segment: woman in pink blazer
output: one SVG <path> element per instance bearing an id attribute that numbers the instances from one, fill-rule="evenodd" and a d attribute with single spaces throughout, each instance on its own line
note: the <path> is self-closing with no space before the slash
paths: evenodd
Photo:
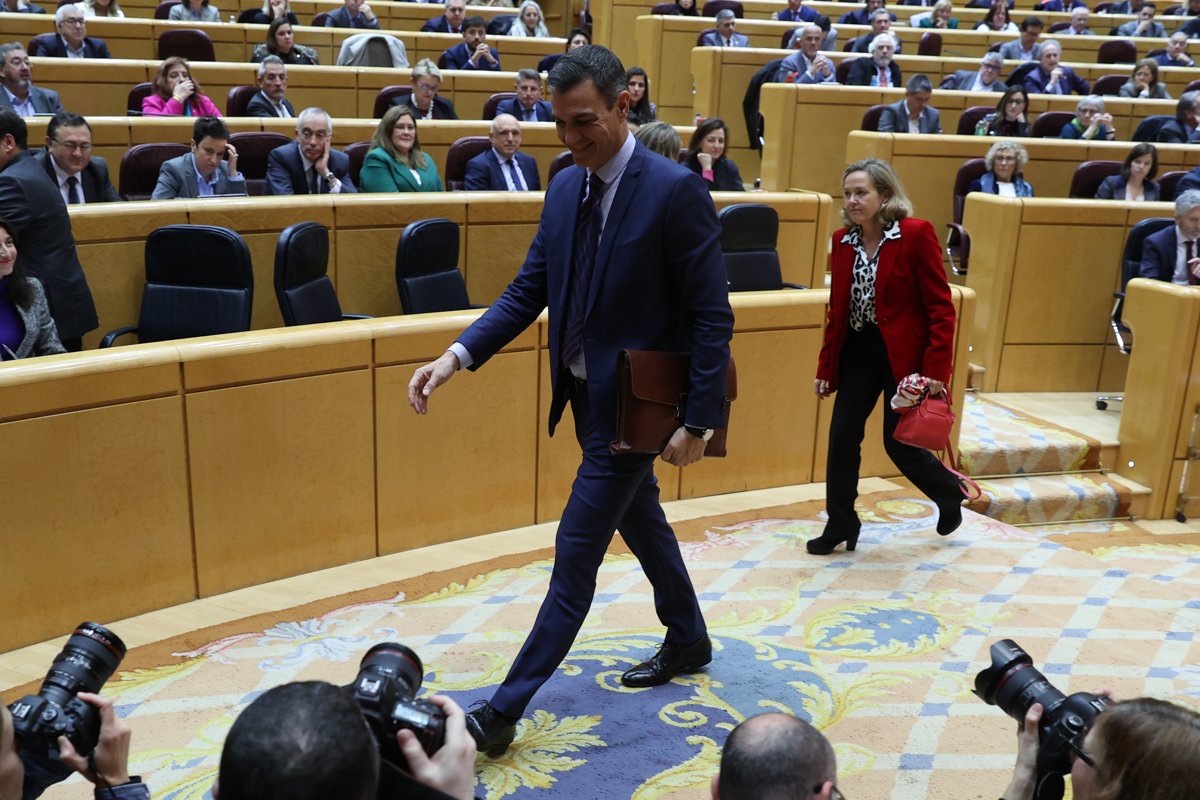
<path id="1" fill-rule="evenodd" d="M 175 56 L 164 60 L 160 66 L 153 82 L 154 93 L 143 100 L 142 110 L 144 115 L 153 116 L 221 116 L 219 109 L 202 93 L 199 85 L 191 78 L 188 61 L 181 57 Z"/>

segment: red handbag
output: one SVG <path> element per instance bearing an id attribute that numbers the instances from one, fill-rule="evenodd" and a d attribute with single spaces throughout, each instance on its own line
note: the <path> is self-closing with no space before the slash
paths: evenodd
<path id="1" fill-rule="evenodd" d="M 946 389 L 937 395 L 930 395 L 927 389 L 918 403 L 906 409 L 899 409 L 900 418 L 893 435 L 900 443 L 932 451 L 939 457 L 945 467 L 958 478 L 962 492 L 967 499 L 978 499 L 983 492 L 973 480 L 957 471 L 953 466 L 956 460 L 950 441 L 950 436 L 956 416 L 952 410 L 949 395 Z M 950 459 L 947 463 L 947 453 Z"/>

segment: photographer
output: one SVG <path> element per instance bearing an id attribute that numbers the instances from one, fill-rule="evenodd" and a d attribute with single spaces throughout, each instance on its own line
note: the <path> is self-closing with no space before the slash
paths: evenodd
<path id="1" fill-rule="evenodd" d="M 1071 773 L 1074 800 L 1193 800 L 1200 797 L 1200 714 L 1183 706 L 1151 698 L 1138 698 L 1122 702 L 1114 702 L 1098 715 L 1082 742 L 1074 742 Z M 1042 706 L 1034 703 L 1026 714 L 1023 728 L 1018 732 L 1018 752 L 1014 776 L 1001 800 L 1030 800 L 1034 797 Z M 1093 694 L 1112 698 L 1111 690 L 1097 689 Z"/>
<path id="2" fill-rule="evenodd" d="M 212 790 L 214 800 L 323 800 L 334 797 L 350 800 L 370 800 L 377 797 L 399 800 L 473 800 L 475 743 L 466 731 L 464 711 L 448 697 L 433 695 L 427 698 L 446 714 L 445 744 L 430 758 L 410 730 L 399 730 L 396 739 L 412 773 L 411 777 L 380 757 L 375 738 L 356 700 L 346 690 L 327 683 L 313 681 L 279 685 L 260 696 L 242 712 L 230 730 L 222 754 L 218 779 Z"/>

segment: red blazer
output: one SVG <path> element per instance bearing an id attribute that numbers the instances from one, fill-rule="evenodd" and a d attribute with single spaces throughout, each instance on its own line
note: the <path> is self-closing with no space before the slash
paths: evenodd
<path id="1" fill-rule="evenodd" d="M 875 285 L 877 323 L 887 347 L 894 378 L 898 382 L 913 373 L 947 383 L 952 370 L 955 311 L 941 256 L 941 248 L 932 224 L 923 220 L 903 219 L 899 221 L 901 237 L 896 240 L 885 240 L 881 247 Z M 833 234 L 831 262 L 832 277 L 829 314 L 816 379 L 828 380 L 830 391 L 837 388 L 840 351 L 845 339 L 849 318 L 854 249 L 841 241 L 848 229 L 842 229 Z"/>

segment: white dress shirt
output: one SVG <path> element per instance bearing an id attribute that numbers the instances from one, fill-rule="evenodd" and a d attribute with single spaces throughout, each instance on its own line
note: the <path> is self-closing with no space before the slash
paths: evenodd
<path id="1" fill-rule="evenodd" d="M 87 202 L 84 195 L 81 177 L 81 173 L 73 176 L 62 170 L 54 159 L 50 158 L 51 164 L 56 175 L 57 183 L 61 194 L 67 204 L 71 204 L 70 189 L 68 182 L 71 177 L 75 177 L 76 181 L 78 198 L 81 205 Z"/>
<path id="2" fill-rule="evenodd" d="M 30 91 L 25 101 L 21 102 L 5 87 L 3 88 L 6 93 L 10 104 L 15 113 L 23 117 L 34 117 L 36 113 L 32 99 L 32 92 Z"/>
<path id="3" fill-rule="evenodd" d="M 906 117 L 908 121 L 908 133 L 913 134 L 920 134 L 920 114 L 915 120 L 911 116 L 911 112 L 907 105 L 907 101 L 904 101 L 904 108 Z"/>
<path id="4" fill-rule="evenodd" d="M 1190 285 L 1188 265 L 1187 267 L 1187 251 L 1186 244 L 1188 241 L 1176 225 L 1175 232 L 1176 230 L 1177 251 L 1175 268 L 1172 283 L 1183 285 Z M 1192 257 L 1195 258 L 1199 255 L 1195 244 L 1193 244 L 1193 252 Z"/>
<path id="5" fill-rule="evenodd" d="M 70 45 L 63 36 L 58 35 L 59 40 L 63 43 L 68 58 L 86 58 L 84 45 L 82 42 L 78 50 L 72 49 Z"/>
<path id="6" fill-rule="evenodd" d="M 996 181 L 997 195 L 1004 197 L 1017 197 L 1015 185 L 1012 181 L 1008 182 Z"/>
<path id="7" fill-rule="evenodd" d="M 636 147 L 635 137 L 629 132 L 620 150 L 596 172 L 606 187 L 599 208 L 601 228 L 597 251 L 605 236 L 604 226 L 621 180 Z M 460 368 L 467 368 L 474 363 L 471 354 L 458 342 L 454 342 L 448 350 L 458 356 Z M 573 375 L 580 380 L 586 380 L 586 366 L 583 348 L 579 356 L 569 367 Z M 589 185 L 592 170 L 588 169 L 585 180 L 585 186 Z"/>
<path id="8" fill-rule="evenodd" d="M 971 91 L 979 91 L 981 92 L 990 91 L 990 85 L 984 83 L 982 78 L 983 74 L 982 69 L 976 74 L 974 82 L 971 88 Z"/>
<path id="9" fill-rule="evenodd" d="M 528 191 L 528 187 L 525 180 L 519 164 L 515 161 L 515 154 L 511 160 L 493 147 L 493 152 L 501 166 L 501 172 L 505 179 L 508 191 Z M 511 173 L 506 164 L 511 164 Z M 514 174 L 516 177 L 516 184 L 514 184 Z"/>

